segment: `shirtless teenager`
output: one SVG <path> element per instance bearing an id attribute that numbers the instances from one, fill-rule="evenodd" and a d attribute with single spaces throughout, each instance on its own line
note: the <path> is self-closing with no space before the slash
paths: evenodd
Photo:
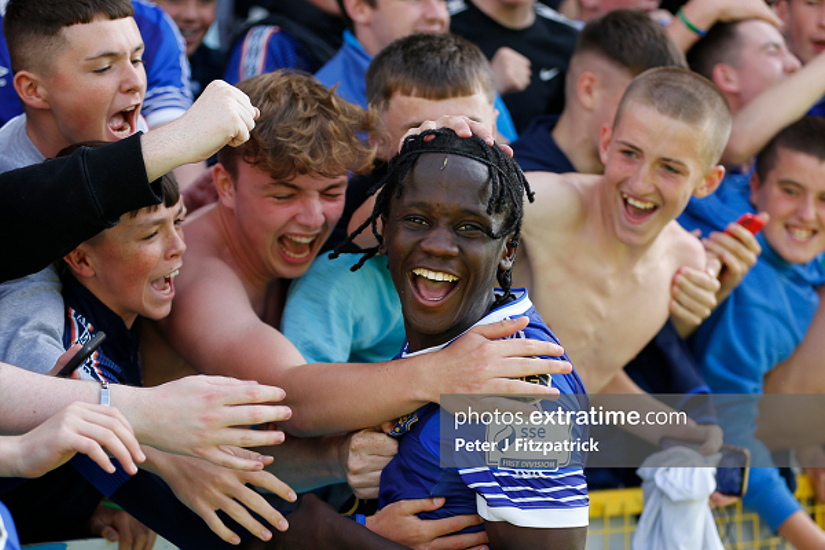
<path id="1" fill-rule="evenodd" d="M 603 176 L 528 172 L 527 177 L 536 194 L 536 203 L 526 207 L 522 242 L 524 255 L 516 266 L 516 278 L 531 289 L 537 308 L 566 344 L 567 353 L 578 367 L 589 393 L 642 393 L 622 370 L 667 321 L 672 275 L 683 265 L 702 271 L 707 260 L 701 244 L 674 221 L 692 196 L 703 197 L 715 191 L 725 171 L 717 164 L 730 130 L 730 112 L 724 97 L 706 80 L 684 69 L 672 67 L 648 70 L 633 81 L 620 102 L 614 124 L 603 128 L 599 155 L 606 168 Z M 682 438 L 705 441 L 711 434 L 711 428 L 690 426 Z M 646 434 L 655 441 L 662 434 Z"/>

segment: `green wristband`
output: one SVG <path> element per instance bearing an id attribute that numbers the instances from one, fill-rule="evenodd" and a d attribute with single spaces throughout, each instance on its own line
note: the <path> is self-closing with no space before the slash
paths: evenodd
<path id="1" fill-rule="evenodd" d="M 687 28 L 701 37 L 707 36 L 707 31 L 700 29 L 693 24 L 689 21 L 684 13 L 682 8 L 680 7 L 677 12 L 677 15 L 682 22 Z"/>

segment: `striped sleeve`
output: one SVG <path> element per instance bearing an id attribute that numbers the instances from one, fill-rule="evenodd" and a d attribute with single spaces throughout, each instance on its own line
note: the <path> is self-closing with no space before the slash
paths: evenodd
<path id="1" fill-rule="evenodd" d="M 587 526 L 589 521 L 589 501 L 584 474 L 582 468 L 564 468 L 554 472 L 539 470 L 513 470 L 482 467 L 457 470 L 467 486 L 476 492 L 478 514 L 487 521 L 505 521 L 520 527 L 537 528 L 567 528 Z"/>

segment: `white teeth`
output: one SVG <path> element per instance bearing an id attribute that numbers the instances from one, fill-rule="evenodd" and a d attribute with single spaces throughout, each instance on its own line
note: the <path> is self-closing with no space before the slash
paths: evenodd
<path id="1" fill-rule="evenodd" d="M 657 204 L 649 202 L 642 201 L 632 198 L 625 194 L 622 194 L 623 198 L 627 201 L 627 203 L 636 208 L 645 210 L 649 210 L 655 208 Z"/>
<path id="2" fill-rule="evenodd" d="M 179 269 L 176 269 L 167 276 L 167 278 L 171 279 L 179 275 Z"/>
<path id="3" fill-rule="evenodd" d="M 135 110 L 136 108 L 136 106 L 133 106 L 123 110 L 122 112 L 130 112 Z"/>
<path id="4" fill-rule="evenodd" d="M 284 237 L 294 242 L 302 244 L 307 244 L 311 243 L 315 240 L 315 236 L 309 237 L 305 237 L 288 235 L 284 235 Z"/>
<path id="5" fill-rule="evenodd" d="M 787 227 L 788 231 L 793 237 L 801 240 L 805 240 L 810 238 L 814 234 L 814 230 L 794 227 Z"/>
<path id="6" fill-rule="evenodd" d="M 421 268 L 417 268 L 412 271 L 414 275 L 425 278 L 429 280 L 438 281 L 454 282 L 458 280 L 458 278 L 450 274 L 441 272 L 435 272 L 425 269 Z"/>
<path id="7" fill-rule="evenodd" d="M 310 251 L 308 251 L 302 254 L 297 254 L 289 250 L 284 247 L 281 247 L 281 250 L 288 256 L 292 258 L 301 259 L 308 257 L 310 253 Z"/>

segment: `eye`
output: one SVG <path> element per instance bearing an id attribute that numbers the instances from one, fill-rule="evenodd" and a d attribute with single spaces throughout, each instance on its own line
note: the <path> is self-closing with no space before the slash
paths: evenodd
<path id="1" fill-rule="evenodd" d="M 411 215 L 403 218 L 404 221 L 416 226 L 427 227 L 429 224 L 424 218 L 420 216 Z"/>
<path id="2" fill-rule="evenodd" d="M 272 198 L 278 201 L 287 201 L 295 197 L 295 194 L 291 193 L 286 193 L 288 194 L 284 194 L 272 195 Z"/>
<path id="3" fill-rule="evenodd" d="M 139 59 L 134 59 L 132 60 L 132 64 L 136 67 L 140 66 L 145 64 L 145 61 L 141 58 L 137 58 Z"/>
<path id="4" fill-rule="evenodd" d="M 788 186 L 784 187 L 781 188 L 781 189 L 783 193 L 789 196 L 795 197 L 800 195 L 800 194 L 799 190 L 794 187 Z"/>
<path id="5" fill-rule="evenodd" d="M 664 163 L 663 168 L 666 172 L 674 174 L 681 174 L 682 172 L 681 170 L 669 164 L 665 164 Z"/>
<path id="6" fill-rule="evenodd" d="M 460 224 L 457 228 L 457 230 L 462 233 L 475 232 L 485 233 L 484 229 L 480 224 L 469 222 Z"/>
<path id="7" fill-rule="evenodd" d="M 151 240 L 159 234 L 160 233 L 156 230 L 150 234 L 142 238 L 143 241 L 147 241 Z"/>
<path id="8" fill-rule="evenodd" d="M 619 151 L 622 156 L 628 159 L 634 159 L 638 156 L 636 152 L 632 150 L 628 149 L 623 149 Z"/>
<path id="9" fill-rule="evenodd" d="M 110 65 L 106 65 L 108 66 L 101 67 L 93 70 L 92 72 L 98 74 L 102 74 L 108 71 L 111 67 Z"/>

